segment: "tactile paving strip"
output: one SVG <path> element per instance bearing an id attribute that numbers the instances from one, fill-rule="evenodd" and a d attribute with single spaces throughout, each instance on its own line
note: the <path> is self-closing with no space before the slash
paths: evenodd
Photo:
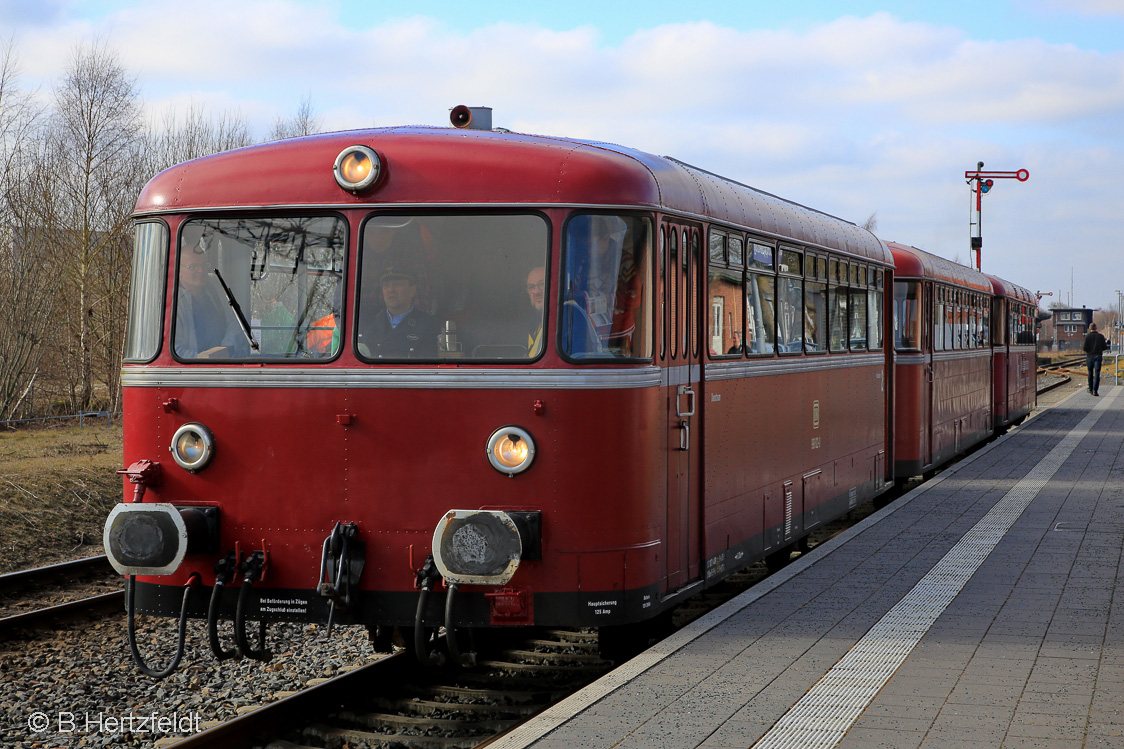
<path id="1" fill-rule="evenodd" d="M 836 746 L 924 635 L 1054 474 L 1058 470 L 1121 390 L 1113 389 L 1111 396 L 1101 400 L 1071 432 L 997 503 L 893 608 L 754 745 L 755 749 L 823 749 Z"/>

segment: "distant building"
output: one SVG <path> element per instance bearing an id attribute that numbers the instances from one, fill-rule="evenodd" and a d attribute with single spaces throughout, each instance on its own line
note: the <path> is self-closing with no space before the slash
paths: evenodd
<path id="1" fill-rule="evenodd" d="M 1051 318 L 1043 322 L 1040 340 L 1047 350 L 1066 351 L 1081 350 L 1084 338 L 1093 319 L 1094 310 L 1085 307 L 1079 308 L 1069 308 L 1057 307 L 1050 310 L 1052 314 Z"/>

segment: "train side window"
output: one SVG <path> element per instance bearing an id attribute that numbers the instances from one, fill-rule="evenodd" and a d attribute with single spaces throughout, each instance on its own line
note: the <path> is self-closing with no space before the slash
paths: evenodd
<path id="1" fill-rule="evenodd" d="M 667 297 L 667 263 L 665 254 L 667 250 L 667 228 L 661 225 L 659 235 L 659 248 L 658 257 L 659 273 L 659 288 L 658 292 L 659 302 L 659 317 L 661 330 L 660 335 L 660 360 L 664 361 L 666 357 L 668 336 Z"/>
<path id="2" fill-rule="evenodd" d="M 847 338 L 849 327 L 847 312 L 848 291 L 845 285 L 847 276 L 847 265 L 844 261 L 835 266 L 837 270 L 829 287 L 828 297 L 829 317 L 829 347 L 832 352 L 845 352 L 847 348 Z M 833 264 L 838 262 L 833 259 Z"/>
<path id="3" fill-rule="evenodd" d="M 709 260 L 711 264 L 724 264 L 726 261 L 726 239 L 727 235 L 721 231 L 711 229 L 709 236 Z"/>
<path id="4" fill-rule="evenodd" d="M 975 295 L 970 295 L 970 303 L 967 309 L 968 315 L 968 324 L 967 328 L 968 334 L 968 343 L 966 348 L 974 349 L 978 348 L 979 340 L 979 321 Z"/>
<path id="5" fill-rule="evenodd" d="M 848 303 L 850 323 L 849 336 L 850 351 L 867 351 L 867 291 L 863 288 L 850 288 L 849 293 L 849 299 Z"/>
<path id="6" fill-rule="evenodd" d="M 984 323 L 980 327 L 980 334 L 982 337 L 982 343 L 987 348 L 991 348 L 991 301 L 990 297 L 984 297 L 984 303 L 982 303 L 981 314 L 984 315 Z"/>
<path id="7" fill-rule="evenodd" d="M 827 324 L 828 316 L 826 279 L 821 278 L 821 269 L 826 273 L 824 257 L 808 251 L 805 255 L 805 269 L 804 298 L 805 302 L 804 321 L 804 349 L 806 353 L 821 353 L 827 351 Z"/>
<path id="8" fill-rule="evenodd" d="M 1006 329 L 1004 312 L 1005 306 L 1005 299 L 998 297 L 991 299 L 991 343 L 995 346 L 1002 346 L 1006 345 Z"/>
<path id="9" fill-rule="evenodd" d="M 668 335 L 670 340 L 670 356 L 672 360 L 677 358 L 679 350 L 679 340 L 682 324 L 679 313 L 680 305 L 679 301 L 680 275 L 678 261 L 679 263 L 679 233 L 677 227 L 668 227 L 668 256 L 669 260 L 668 271 L 669 288 L 668 298 L 670 302 Z"/>
<path id="10" fill-rule="evenodd" d="M 922 323 L 920 289 L 919 283 L 914 281 L 894 281 L 894 345 L 896 350 L 903 351 L 916 351 L 921 349 L 921 329 Z"/>
<path id="11" fill-rule="evenodd" d="M 965 331 L 966 327 L 965 312 L 961 293 L 957 293 L 957 302 L 955 306 L 955 320 L 954 324 L 955 330 L 955 350 L 963 350 L 965 347 Z"/>
<path id="12" fill-rule="evenodd" d="M 167 226 L 159 222 L 145 222 L 136 225 L 124 359 L 128 362 L 146 362 L 155 358 L 161 348 L 163 315 L 169 235 Z"/>
<path id="13" fill-rule="evenodd" d="M 805 285 L 804 345 L 805 351 L 811 353 L 816 352 L 821 353 L 827 351 L 827 339 L 828 303 L 827 284 L 822 282 L 806 280 Z"/>
<path id="14" fill-rule="evenodd" d="M 776 279 L 774 275 L 774 248 L 751 241 L 747 262 L 750 272 L 746 275 L 745 297 L 746 335 L 745 347 L 748 355 L 766 355 L 775 353 L 776 309 Z"/>
<path id="15" fill-rule="evenodd" d="M 727 248 L 728 261 L 731 266 L 743 266 L 744 244 L 742 237 L 734 235 L 730 235 L 727 239 Z"/>
<path id="16" fill-rule="evenodd" d="M 883 330 L 882 326 L 883 310 L 882 304 L 883 298 L 883 271 L 872 269 L 871 286 L 868 290 L 868 346 L 870 350 L 881 350 L 883 346 Z"/>
<path id="17" fill-rule="evenodd" d="M 687 339 L 683 340 L 683 350 L 687 351 L 687 344 L 690 343 L 691 357 L 697 358 L 699 354 L 699 326 L 695 318 L 698 313 L 699 303 L 699 282 L 696 275 L 703 266 L 703 260 L 699 255 L 700 238 L 698 229 L 686 229 L 683 233 L 683 270 L 686 274 L 687 280 Z M 689 245 L 691 254 L 686 253 Z"/>
<path id="18" fill-rule="evenodd" d="M 943 287 L 943 297 L 944 299 L 942 324 L 943 328 L 942 334 L 943 338 L 942 346 L 942 350 L 949 351 L 955 349 L 955 330 L 954 326 L 955 320 L 954 296 L 950 289 Z"/>
<path id="19" fill-rule="evenodd" d="M 779 255 L 777 342 L 778 350 L 783 354 L 797 354 L 803 351 L 804 326 L 803 321 L 804 306 L 803 299 L 803 258 L 799 250 L 782 248 Z"/>
<path id="20" fill-rule="evenodd" d="M 743 351 L 744 332 L 742 325 L 742 313 L 744 306 L 742 298 L 743 288 L 740 247 L 740 239 L 712 230 L 710 236 L 710 262 L 708 280 L 708 295 L 710 302 L 708 350 L 711 358 L 740 357 Z M 732 243 L 735 238 L 739 243 L 736 263 L 727 257 L 735 257 L 734 253 L 727 254 L 727 242 Z"/>
<path id="21" fill-rule="evenodd" d="M 652 302 L 650 290 L 652 230 L 650 219 L 637 216 L 597 214 L 577 214 L 565 226 L 560 337 L 560 347 L 564 355 L 573 360 L 650 359 L 652 355 Z"/>

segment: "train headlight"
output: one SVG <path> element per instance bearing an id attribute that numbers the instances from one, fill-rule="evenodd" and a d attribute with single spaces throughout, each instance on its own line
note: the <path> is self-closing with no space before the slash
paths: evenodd
<path id="1" fill-rule="evenodd" d="M 535 459 L 535 448 L 534 441 L 526 430 L 513 426 L 504 426 L 492 433 L 487 443 L 487 456 L 490 463 L 496 470 L 509 476 L 513 476 L 528 469 Z"/>
<path id="2" fill-rule="evenodd" d="M 180 512 L 170 504 L 141 503 L 123 504 L 117 505 L 107 518 L 103 533 L 103 542 L 110 564 L 121 574 L 169 575 L 175 571 L 183 560 L 188 546 L 188 529 Z"/>
<path id="3" fill-rule="evenodd" d="M 345 189 L 352 192 L 358 192 L 366 189 L 374 184 L 378 179 L 382 170 L 381 159 L 373 149 L 360 145 L 353 145 L 345 149 L 337 156 L 333 168 L 334 175 L 338 184 Z"/>
<path id="4" fill-rule="evenodd" d="M 198 423 L 188 423 L 181 426 L 174 434 L 170 448 L 173 458 L 178 465 L 191 472 L 197 472 L 206 466 L 214 456 L 215 446 L 213 435 L 208 428 Z"/>
<path id="5" fill-rule="evenodd" d="M 451 510 L 438 523 L 434 532 L 432 546 L 435 564 L 447 583 L 490 585 L 504 585 L 511 579 L 519 565 L 523 550 L 522 538 L 516 523 L 505 511 Z"/>

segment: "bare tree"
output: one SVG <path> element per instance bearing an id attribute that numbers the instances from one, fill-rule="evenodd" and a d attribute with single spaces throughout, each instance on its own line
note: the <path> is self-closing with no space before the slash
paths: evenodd
<path id="1" fill-rule="evenodd" d="M 46 350 L 45 339 L 57 296 L 59 274 L 52 247 L 38 227 L 42 225 L 44 212 L 50 210 L 50 194 L 35 146 L 42 113 L 31 93 L 20 88 L 18 62 L 13 41 L 0 45 L 0 305 L 6 321 L 0 326 L 0 419 L 11 418 L 23 404 L 28 402 Z"/>
<path id="2" fill-rule="evenodd" d="M 121 340 L 127 306 L 129 250 L 129 217 L 138 188 L 137 169 L 142 124 L 137 85 L 103 41 L 76 47 L 55 95 L 55 109 L 47 141 L 54 153 L 63 155 L 53 169 L 62 222 L 48 228 L 65 240 L 62 248 L 66 339 L 62 341 L 72 408 L 88 409 L 94 396 L 94 350 Z M 116 376 L 102 371 L 102 381 Z"/>
<path id="3" fill-rule="evenodd" d="M 878 228 L 878 220 L 877 218 L 878 214 L 877 211 L 869 216 L 861 227 L 872 233 L 876 233 Z"/>
<path id="4" fill-rule="evenodd" d="M 225 113 L 216 120 L 207 116 L 203 107 L 192 104 L 182 119 L 173 109 L 165 112 L 160 129 L 150 129 L 147 135 L 146 152 L 144 168 L 147 175 L 151 176 L 167 168 L 186 161 L 224 151 L 247 146 L 252 144 L 247 124 L 239 114 Z"/>
<path id="5" fill-rule="evenodd" d="M 311 100 L 311 94 L 307 93 L 302 99 L 296 113 L 290 118 L 278 117 L 269 136 L 269 140 L 278 140 L 315 134 L 321 131 L 321 125 L 318 117 L 314 115 Z"/>

